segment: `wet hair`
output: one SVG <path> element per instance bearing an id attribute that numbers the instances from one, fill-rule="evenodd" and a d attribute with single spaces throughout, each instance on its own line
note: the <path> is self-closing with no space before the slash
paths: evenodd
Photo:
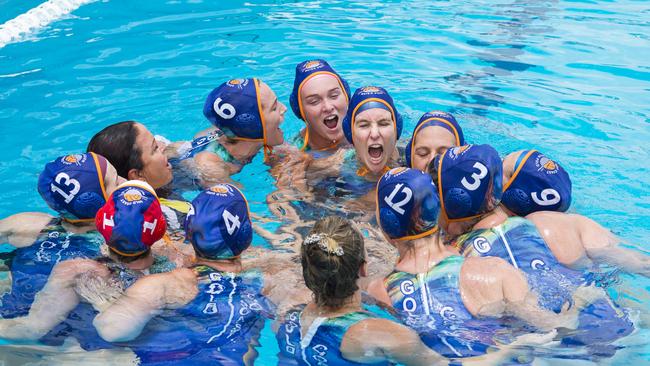
<path id="1" fill-rule="evenodd" d="M 360 232 L 347 220 L 337 216 L 330 216 L 316 222 L 310 233 L 301 246 L 301 259 L 304 279 L 307 287 L 312 291 L 317 305 L 336 309 L 344 305 L 347 301 L 359 288 L 357 284 L 360 268 L 365 262 L 364 239 Z"/>
<path id="2" fill-rule="evenodd" d="M 138 135 L 138 131 L 136 127 L 136 121 L 123 121 L 108 126 L 103 129 L 92 137 L 87 147 L 87 151 L 96 153 L 105 157 L 115 168 L 118 175 L 128 179 L 128 172 L 132 169 L 142 170 L 144 166 L 142 159 L 142 153 L 136 144 L 136 139 Z"/>

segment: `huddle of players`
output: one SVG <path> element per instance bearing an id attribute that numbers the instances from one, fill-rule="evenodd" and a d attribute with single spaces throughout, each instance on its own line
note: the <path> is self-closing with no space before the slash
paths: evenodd
<path id="1" fill-rule="evenodd" d="M 344 364 L 348 362 L 374 363 L 385 359 L 407 364 L 429 364 L 449 358 L 483 355 L 503 325 L 495 319 L 510 314 L 543 329 L 565 327 L 583 330 L 563 340 L 569 344 L 602 345 L 633 331 L 629 319 L 604 294 L 589 287 L 583 271 L 588 262 L 609 262 L 631 271 L 648 274 L 648 260 L 639 253 L 618 247 L 616 238 L 594 222 L 578 215 L 565 214 L 571 203 L 571 181 L 560 165 L 534 150 L 512 153 L 503 162 L 489 145 L 465 145 L 463 133 L 454 117 L 444 112 L 427 112 L 418 122 L 404 153 L 408 168 L 391 168 L 403 122 L 386 90 L 376 87 L 359 88 L 350 99 L 347 84 L 323 59 L 298 64 L 291 102 L 294 111 L 308 125 L 295 140 L 303 151 L 332 153 L 345 145 L 337 130 L 355 147 L 358 180 L 376 181 L 377 222 L 390 243 L 397 248 L 401 257 L 388 277 L 371 280 L 366 291 L 395 310 L 407 328 L 362 311 L 358 279 L 366 275 L 363 237 L 346 220 L 330 218 L 319 221 L 301 247 L 303 279 L 313 294 L 311 303 L 288 310 L 278 331 L 282 362 Z M 58 260 L 27 268 L 12 268 L 12 273 L 41 274 L 38 296 L 25 299 L 28 315 L 0 321 L 3 338 L 41 338 L 72 311 L 80 300 L 90 302 L 100 314 L 92 320 L 99 334 L 84 339 L 89 349 L 104 341 L 126 342 L 144 362 L 157 360 L 157 345 L 174 343 L 172 336 L 191 339 L 167 354 L 167 359 L 222 360 L 225 364 L 224 347 L 230 347 L 229 362 L 240 363 L 266 318 L 274 313 L 272 303 L 281 303 L 286 295 L 273 292 L 277 279 L 264 270 L 246 268 L 239 255 L 251 245 L 253 232 L 247 203 L 241 191 L 231 184 L 215 184 L 193 200 L 184 222 L 185 235 L 197 255 L 191 267 L 171 270 L 175 265 L 152 255 L 151 246 L 163 238 L 166 229 L 164 210 L 153 187 L 142 181 L 121 182 L 110 162 L 100 155 L 89 153 L 62 157 L 49 164 L 39 178 L 39 192 L 62 217 L 32 217 L 37 239 L 29 243 L 32 233 L 5 230 L 11 224 L 5 219 L 0 227 L 7 237 L 25 241 L 25 256 L 38 256 L 44 249 L 58 248 Z M 226 82 L 209 95 L 203 113 L 219 128 L 185 146 L 182 158 L 195 158 L 199 169 L 239 171 L 261 147 L 267 152 L 284 141 L 279 127 L 285 109 L 266 85 L 254 78 Z M 80 245 L 76 251 L 69 250 L 75 236 L 66 224 L 82 225 L 93 222 L 109 248 L 107 260 L 98 260 L 99 246 Z M 112 301 L 98 300 L 78 283 L 90 277 L 103 280 L 102 291 L 118 293 Z M 146 328 L 159 309 L 170 309 L 173 326 Z M 14 285 L 12 295 L 22 290 Z M 60 299 L 52 309 L 52 298 Z"/>

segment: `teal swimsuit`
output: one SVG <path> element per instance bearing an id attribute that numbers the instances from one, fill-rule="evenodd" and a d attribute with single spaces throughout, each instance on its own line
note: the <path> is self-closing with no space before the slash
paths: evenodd
<path id="1" fill-rule="evenodd" d="M 281 365 L 314 365 L 362 365 L 359 363 L 346 360 L 341 353 L 340 348 L 344 335 L 351 326 L 363 320 L 376 317 L 366 312 L 354 312 L 332 318 L 317 318 L 311 325 L 307 334 L 302 335 L 300 317 L 304 309 L 305 304 L 297 308 L 292 310 L 287 313 L 284 321 L 276 335 L 280 350 L 279 356 Z M 389 365 L 386 361 L 373 365 Z"/>

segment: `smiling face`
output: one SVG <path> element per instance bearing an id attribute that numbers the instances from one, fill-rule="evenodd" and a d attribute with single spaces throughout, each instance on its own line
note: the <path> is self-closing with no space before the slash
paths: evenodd
<path id="1" fill-rule="evenodd" d="M 327 74 L 322 74 L 311 77 L 302 87 L 300 94 L 302 109 L 306 122 L 311 130 L 310 139 L 310 144 L 320 145 L 325 144 L 329 144 L 334 141 L 341 141 L 343 138 L 342 122 L 347 110 L 348 102 L 339 82 L 334 76 Z"/>
<path id="2" fill-rule="evenodd" d="M 419 130 L 413 143 L 413 148 L 411 157 L 412 161 L 412 167 L 419 170 L 426 171 L 428 163 L 433 159 L 435 155 L 441 154 L 447 149 L 456 145 L 455 135 L 445 128 L 440 126 L 429 126 Z"/>
<path id="3" fill-rule="evenodd" d="M 144 125 L 137 123 L 135 127 L 137 131 L 137 135 L 135 143 L 140 153 L 143 168 L 139 170 L 137 169 L 131 169 L 128 174 L 129 179 L 143 180 L 148 183 L 154 188 L 159 188 L 171 182 L 173 176 L 171 167 L 161 147 L 149 130 Z"/>
<path id="4" fill-rule="evenodd" d="M 396 139 L 395 123 L 390 112 L 381 108 L 372 108 L 359 113 L 355 118 L 352 131 L 353 141 L 358 159 L 371 172 L 375 174 L 381 173 L 386 166 L 395 149 Z"/>
<path id="5" fill-rule="evenodd" d="M 284 141 L 283 132 L 280 128 L 280 124 L 284 121 L 284 115 L 287 109 L 283 103 L 279 102 L 275 94 L 268 85 L 260 81 L 259 89 L 259 93 L 261 101 L 263 118 L 265 123 L 265 129 L 266 145 L 271 146 L 276 146 L 282 144 Z"/>

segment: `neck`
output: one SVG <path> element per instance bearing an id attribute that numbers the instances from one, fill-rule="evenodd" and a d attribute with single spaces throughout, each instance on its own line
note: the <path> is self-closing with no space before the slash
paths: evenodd
<path id="1" fill-rule="evenodd" d="M 242 264 L 240 258 L 228 259 L 221 259 L 213 260 L 201 258 L 197 258 L 196 264 L 203 265 L 213 268 L 222 272 L 231 272 L 238 273 L 242 271 Z"/>
<path id="2" fill-rule="evenodd" d="M 486 215 L 477 222 L 473 227 L 473 229 L 485 229 L 494 227 L 499 225 L 508 219 L 508 215 L 499 205 L 498 207 Z"/>
<path id="3" fill-rule="evenodd" d="M 311 149 L 315 150 L 319 150 L 332 148 L 338 146 L 341 140 L 331 140 L 318 134 L 308 125 L 307 128 L 302 131 L 301 134 L 304 139 L 305 136 L 308 129 L 309 133 L 309 138 L 308 145 Z"/>
<path id="4" fill-rule="evenodd" d="M 452 255 L 457 254 L 445 246 L 438 233 L 429 236 L 411 241 L 407 243 L 402 243 L 398 244 L 399 260 L 396 269 L 406 272 L 417 273 L 427 272 L 431 268 L 444 259 Z"/>
<path id="5" fill-rule="evenodd" d="M 236 140 L 230 139 L 225 136 L 222 136 L 219 141 L 222 146 L 238 161 L 246 161 L 252 159 L 259 151 L 264 145 L 260 142 L 256 141 Z"/>
<path id="6" fill-rule="evenodd" d="M 154 260 L 154 256 L 150 254 L 144 258 L 140 258 L 134 261 L 125 264 L 126 267 L 133 270 L 143 270 L 148 268 L 153 264 Z"/>
<path id="7" fill-rule="evenodd" d="M 361 290 L 357 290 L 354 294 L 347 298 L 345 302 L 342 306 L 335 308 L 324 306 L 320 306 L 313 302 L 308 305 L 306 309 L 310 315 L 317 317 L 334 317 L 361 310 Z"/>
<path id="8" fill-rule="evenodd" d="M 94 221 L 92 222 L 75 223 L 75 224 L 62 220 L 61 223 L 64 229 L 69 232 L 77 234 L 82 233 L 84 233 L 92 230 L 96 230 L 96 225 L 95 227 Z"/>

